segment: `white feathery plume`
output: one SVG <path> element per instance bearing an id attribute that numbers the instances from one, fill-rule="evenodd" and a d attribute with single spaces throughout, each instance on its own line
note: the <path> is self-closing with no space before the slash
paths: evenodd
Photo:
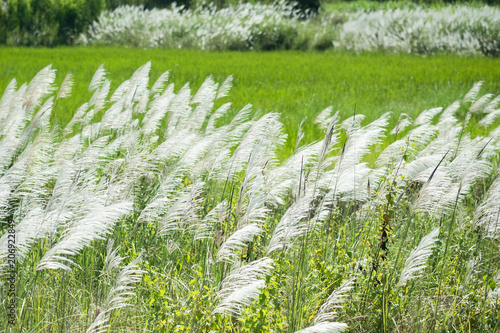
<path id="1" fill-rule="evenodd" d="M 232 179 L 237 174 L 244 170 L 244 165 L 248 162 L 253 151 L 258 149 L 259 153 L 258 156 L 259 162 L 254 165 L 263 167 L 266 161 L 274 162 L 276 150 L 283 145 L 286 139 L 286 135 L 282 131 L 282 124 L 278 121 L 279 115 L 275 113 L 270 113 L 265 115 L 255 122 L 246 133 L 237 147 L 220 176 L 221 180 Z"/>
<path id="2" fill-rule="evenodd" d="M 395 135 L 402 132 L 403 131 L 410 125 L 412 124 L 412 119 L 405 113 L 401 113 L 399 117 L 397 125 L 392 129 L 390 133 L 391 135 Z"/>
<path id="3" fill-rule="evenodd" d="M 247 131 L 248 131 L 255 122 L 253 121 L 247 121 L 249 122 L 244 122 L 235 126 L 227 125 L 222 128 L 217 129 L 218 133 L 224 132 L 222 137 L 223 143 L 226 149 L 230 149 L 235 148 L 235 150 L 242 140 Z M 228 178 L 228 169 L 230 172 L 231 167 L 228 163 L 224 169 L 219 173 L 219 179 L 224 181 Z M 226 170 L 226 173 L 224 174 L 223 170 Z"/>
<path id="4" fill-rule="evenodd" d="M 473 183 L 478 179 L 486 177 L 491 173 L 491 163 L 483 158 L 482 154 L 487 150 L 490 142 L 489 138 L 477 137 L 469 142 L 468 137 L 464 135 L 456 157 L 449 163 L 448 167 L 454 179 L 463 183 L 469 182 Z"/>
<path id="5" fill-rule="evenodd" d="M 302 126 L 305 121 L 307 118 L 308 117 L 303 117 L 305 118 L 302 118 L 300 122 L 299 121 L 297 136 L 295 147 L 295 150 L 299 147 L 300 143 L 304 137 L 305 135 L 303 131 Z"/>
<path id="6" fill-rule="evenodd" d="M 353 128 L 359 128 L 359 127 L 361 123 L 366 117 L 365 115 L 361 114 L 357 114 L 343 120 L 340 126 L 343 129 L 348 130 L 352 127 Z"/>
<path id="7" fill-rule="evenodd" d="M 214 154 L 209 154 L 208 157 L 212 159 L 209 163 L 208 169 L 208 174 L 207 176 L 209 180 L 218 181 L 217 177 L 220 173 L 223 168 L 227 163 L 230 157 L 231 151 L 227 148 L 223 148 Z"/>
<path id="8" fill-rule="evenodd" d="M 145 89 L 134 109 L 134 113 L 139 114 L 145 113 L 149 103 L 150 91 L 147 89 Z"/>
<path id="9" fill-rule="evenodd" d="M 228 126 L 220 127 L 210 135 L 206 135 L 203 140 L 206 141 L 207 146 L 203 153 L 198 155 L 199 156 L 191 170 L 191 175 L 196 178 L 206 174 L 211 179 L 216 180 L 218 175 L 230 157 L 230 150 L 227 143 L 227 136 Z M 181 161 L 185 160 L 183 155 Z"/>
<path id="10" fill-rule="evenodd" d="M 157 94 L 162 93 L 165 87 L 165 83 L 169 80 L 170 75 L 170 71 L 165 71 L 165 72 L 161 74 L 159 78 L 156 80 L 151 89 L 151 94 L 153 95 Z"/>
<path id="11" fill-rule="evenodd" d="M 236 226 L 240 227 L 252 223 L 256 223 L 260 224 L 266 217 L 269 210 L 265 205 L 265 198 L 263 190 L 265 185 L 264 180 L 264 176 L 261 174 L 257 174 L 255 178 L 249 183 L 249 189 L 247 192 L 243 192 L 244 186 L 242 185 L 238 202 L 236 209 L 236 213 L 241 215 Z M 249 202 L 245 202 L 247 198 Z"/>
<path id="12" fill-rule="evenodd" d="M 15 197 L 24 201 L 24 205 L 28 206 L 36 201 L 44 202 L 48 194 L 49 184 L 50 180 L 56 180 L 58 169 L 53 167 L 53 157 L 56 145 L 56 136 L 54 132 L 44 129 L 38 133 L 32 144 L 25 149 L 28 153 L 27 160 L 26 177 L 20 185 L 16 188 L 14 196 Z"/>
<path id="13" fill-rule="evenodd" d="M 473 103 L 469 109 L 469 112 L 473 114 L 483 113 L 484 109 L 489 103 L 491 99 L 494 95 L 492 94 L 485 94 L 475 102 Z"/>
<path id="14" fill-rule="evenodd" d="M 69 134 L 73 131 L 73 126 L 76 124 L 80 123 L 83 119 L 85 115 L 85 114 L 89 107 L 88 103 L 85 103 L 77 109 L 69 123 L 66 126 L 63 131 L 63 135 L 65 136 Z"/>
<path id="15" fill-rule="evenodd" d="M 62 83 L 60 87 L 57 95 L 57 99 L 66 98 L 70 97 L 72 92 L 72 87 L 74 83 L 74 81 L 72 73 L 68 73 Z"/>
<path id="16" fill-rule="evenodd" d="M 96 122 L 98 123 L 91 123 L 87 125 L 83 126 L 83 127 L 80 134 L 82 141 L 89 143 L 94 141 L 99 138 L 101 134 L 101 130 L 103 130 L 103 128 L 101 122 Z"/>
<path id="17" fill-rule="evenodd" d="M 0 176 L 10 164 L 18 151 L 27 143 L 29 138 L 34 132 L 33 130 L 24 128 L 30 117 L 26 113 L 26 108 L 22 103 L 27 87 L 24 83 L 18 90 L 14 92 L 11 101 L 10 111 L 7 116 L 4 122 L 0 123 L 3 132 L 0 138 Z"/>
<path id="18" fill-rule="evenodd" d="M 315 326 L 308 327 L 299 331 L 296 331 L 296 333 L 340 333 L 344 331 L 348 327 L 347 324 L 343 323 L 333 322 L 322 322 L 320 323 L 313 325 Z"/>
<path id="19" fill-rule="evenodd" d="M 325 109 L 319 113 L 317 117 L 315 118 L 313 122 L 314 124 L 318 124 L 319 129 L 327 129 L 328 125 L 332 122 L 332 120 L 330 116 L 333 110 L 333 106 L 330 106 Z"/>
<path id="20" fill-rule="evenodd" d="M 173 232 L 183 230 L 195 223 L 198 217 L 197 212 L 200 208 L 202 200 L 200 197 L 204 183 L 202 181 L 189 186 L 175 199 L 170 201 L 159 223 L 158 231 L 158 235 L 162 236 L 164 235 L 168 235 Z M 189 224 L 186 227 L 185 224 Z"/>
<path id="21" fill-rule="evenodd" d="M 61 170 L 47 205 L 43 209 L 40 202 L 35 201 L 27 207 L 29 209 L 15 226 L 16 234 L 16 243 L 20 259 L 27 255 L 33 243 L 37 240 L 53 235 L 58 227 L 64 224 L 80 214 L 80 211 L 86 211 L 82 208 L 87 197 L 84 192 L 92 192 L 94 180 L 92 177 L 81 177 L 86 182 L 81 182 L 83 191 L 75 191 L 76 182 L 78 182 L 79 175 L 77 176 L 76 171 L 69 162 Z M 6 234 L 0 240 L 0 249 L 6 248 Z M 1 258 L 4 252 L 0 252 Z"/>
<path id="22" fill-rule="evenodd" d="M 486 196 L 480 205 L 476 208 L 475 215 L 476 225 L 481 226 L 485 229 L 487 237 L 498 239 L 500 238 L 500 177 L 497 175 L 496 179 L 493 182 L 488 190 Z"/>
<path id="23" fill-rule="evenodd" d="M 110 81 L 106 79 L 105 79 L 102 85 L 102 87 L 97 90 L 89 103 L 90 106 L 94 106 L 94 112 L 99 112 L 104 107 L 106 103 L 106 99 L 109 93 L 110 89 Z M 95 95 L 95 100 L 94 98 Z"/>
<path id="24" fill-rule="evenodd" d="M 36 107 L 40 105 L 43 98 L 51 94 L 55 89 L 53 85 L 55 79 L 56 73 L 55 75 L 56 70 L 52 69 L 50 65 L 38 72 L 26 88 L 26 92 L 24 98 L 23 106 L 25 106 L 27 115 L 30 116 L 32 112 Z"/>
<path id="25" fill-rule="evenodd" d="M 376 120 L 364 127 L 358 127 L 358 120 L 352 120 L 351 125 L 348 129 L 347 134 L 347 143 L 345 148 L 345 152 L 342 158 L 342 168 L 351 168 L 361 160 L 369 151 L 369 147 L 379 142 L 382 137 L 386 126 L 387 126 L 390 113 L 385 113 Z"/>
<path id="26" fill-rule="evenodd" d="M 430 233 L 423 237 L 418 246 L 414 249 L 412 251 L 406 261 L 403 269 L 401 273 L 399 281 L 397 286 L 400 287 L 405 285 L 409 280 L 422 276 L 421 271 L 426 268 L 425 263 L 429 257 L 432 253 L 439 235 L 440 229 L 439 227 L 431 231 Z"/>
<path id="27" fill-rule="evenodd" d="M 368 176 L 370 172 L 365 163 L 359 164 L 359 163 L 369 150 L 370 146 L 379 142 L 387 125 L 390 113 L 386 113 L 378 119 L 364 127 L 359 127 L 356 120 L 353 118 L 350 126 L 347 131 L 347 140 L 340 157 L 339 157 L 334 169 L 326 173 L 320 178 L 320 187 L 326 187 L 330 186 L 336 197 L 341 196 L 346 200 L 365 200 L 367 195 L 364 184 L 368 182 Z"/>
<path id="28" fill-rule="evenodd" d="M 401 159 L 403 149 L 405 149 L 407 154 L 412 154 L 421 149 L 427 144 L 428 144 L 435 135 L 437 131 L 435 126 L 428 124 L 424 124 L 413 129 L 403 138 L 394 142 L 386 147 L 379 155 L 375 164 L 379 166 L 384 166 Z"/>
<path id="29" fill-rule="evenodd" d="M 128 91 L 124 95 L 124 108 L 127 110 L 132 108 L 132 104 L 140 100 L 144 93 L 145 93 L 149 90 L 147 89 L 149 82 L 149 74 L 151 66 L 151 62 L 149 61 L 144 65 L 137 69 L 131 77 L 130 80 L 130 85 Z"/>
<path id="30" fill-rule="evenodd" d="M 429 168 L 415 177 L 414 181 L 423 182 L 424 184 L 420 190 L 417 198 L 411 206 L 414 212 L 427 212 L 432 215 L 439 216 L 441 212 L 440 208 L 442 208 L 442 201 L 445 196 L 450 190 L 452 186 L 453 180 L 446 170 L 444 170 L 444 166 L 440 165 L 441 161 L 435 166 Z"/>
<path id="31" fill-rule="evenodd" d="M 191 91 L 187 82 L 173 98 L 169 106 L 168 111 L 170 111 L 168 121 L 167 132 L 167 136 L 171 136 L 174 132 L 180 128 L 183 129 L 182 125 L 188 118 L 191 113 L 191 108 L 190 104 L 191 98 Z"/>
<path id="32" fill-rule="evenodd" d="M 50 117 L 51 114 L 54 101 L 53 102 L 54 98 L 52 95 L 50 98 L 45 101 L 45 102 L 40 108 L 34 117 L 32 121 L 29 126 L 31 129 L 45 127 L 49 125 Z"/>
<path id="33" fill-rule="evenodd" d="M 35 240 L 46 236 L 53 231 L 54 226 L 50 224 L 50 221 L 44 221 L 44 211 L 42 207 L 32 205 L 31 209 L 26 214 L 19 222 L 14 219 L 16 240 L 17 259 L 21 261 L 27 256 L 31 245 Z M 0 265 L 0 272 L 5 268 L 6 264 L 4 259 L 6 259 L 8 254 L 8 234 L 6 231 L 0 239 L 0 262 L 3 262 L 3 265 Z"/>
<path id="34" fill-rule="evenodd" d="M 476 99 L 477 95 L 479 92 L 483 83 L 483 81 L 479 81 L 479 82 L 474 83 L 473 87 L 469 90 L 469 92 L 465 95 L 463 99 L 463 103 L 472 102 L 474 102 Z"/>
<path id="35" fill-rule="evenodd" d="M 13 138 L 7 135 L 0 139 L 0 176 L 4 173 L 6 169 L 11 163 L 13 159 L 19 145 L 21 141 L 19 138 Z"/>
<path id="36" fill-rule="evenodd" d="M 223 280 L 221 289 L 218 293 L 218 298 L 221 299 L 219 303 L 213 311 L 213 313 L 220 313 L 224 315 L 239 317 L 244 306 L 249 306 L 259 296 L 261 288 L 265 287 L 264 277 L 269 274 L 273 267 L 273 260 L 269 258 L 265 257 L 233 270 L 228 277 Z"/>
<path id="37" fill-rule="evenodd" d="M 107 252 L 105 262 L 105 270 L 108 275 L 110 275 L 115 269 L 119 268 L 119 267 L 121 263 L 125 258 L 120 256 L 118 253 L 120 246 L 116 247 L 113 251 L 115 240 L 111 238 L 108 241 L 107 248 Z"/>
<path id="38" fill-rule="evenodd" d="M 173 92 L 168 91 L 164 94 L 152 101 L 149 105 L 149 109 L 146 113 L 142 121 L 142 130 L 146 135 L 150 135 L 154 133 L 157 129 L 160 124 L 160 121 L 164 118 L 170 104 L 175 95 Z"/>
<path id="39" fill-rule="evenodd" d="M 71 266 L 75 265 L 74 261 L 68 257 L 75 256 L 85 247 L 90 245 L 93 240 L 98 239 L 103 239 L 105 235 L 109 234 L 116 223 L 121 217 L 130 213 L 133 209 L 133 203 L 125 201 L 107 206 L 100 205 L 96 202 L 93 210 L 80 220 L 72 224 L 63 234 L 61 239 L 51 249 L 46 252 L 44 256 L 37 265 L 37 270 L 50 269 L 57 269 L 70 270 Z"/>
<path id="40" fill-rule="evenodd" d="M 215 207 L 197 224 L 193 225 L 194 229 L 194 240 L 205 239 L 213 239 L 217 225 L 221 225 L 229 213 L 228 208 L 229 207 L 226 201 L 224 200 Z"/>
<path id="41" fill-rule="evenodd" d="M 426 211 L 435 216 L 451 211 L 456 201 L 460 199 L 469 192 L 472 186 L 479 180 L 488 176 L 491 172 L 491 163 L 481 157 L 482 153 L 487 149 L 489 142 L 486 138 L 477 138 L 471 141 L 465 136 L 459 149 L 456 158 L 447 165 L 442 165 L 437 168 L 431 168 L 422 173 L 417 177 L 416 181 L 426 182 L 420 191 L 419 196 L 415 203 L 416 211 Z"/>
<path id="42" fill-rule="evenodd" d="M 322 147 L 318 157 L 318 173 L 322 169 L 321 165 L 325 158 L 330 152 L 332 148 L 338 141 L 339 133 L 337 129 L 338 117 L 338 111 L 334 116 L 330 117 L 331 121 L 326 130 L 324 138 L 321 142 L 322 142 Z"/>
<path id="43" fill-rule="evenodd" d="M 224 116 L 230 108 L 231 107 L 231 103 L 225 103 L 214 112 L 209 119 L 207 123 L 207 125 L 205 131 L 206 134 L 212 134 L 215 129 L 215 121 L 220 118 Z"/>
<path id="44" fill-rule="evenodd" d="M 447 152 L 450 152 L 449 157 L 453 156 L 458 145 L 460 135 L 462 131 L 462 127 L 461 126 L 448 123 L 449 124 L 441 123 L 441 122 L 436 125 L 438 129 L 438 133 L 436 138 L 428 144 L 429 145 L 419 152 L 419 156 L 434 155 L 443 155 Z"/>
<path id="45" fill-rule="evenodd" d="M 148 149 L 145 149 L 137 151 L 129 151 L 116 167 L 116 169 L 123 170 L 118 176 L 116 181 L 110 184 L 108 190 L 108 202 L 118 202 L 130 198 L 130 196 L 134 196 L 134 189 L 140 178 L 146 175 L 148 175 L 153 167 Z"/>
<path id="46" fill-rule="evenodd" d="M 138 218 L 138 222 L 147 221 L 151 221 L 160 220 L 163 214 L 167 209 L 173 202 L 184 194 L 184 192 L 180 193 L 177 193 L 177 197 L 168 198 L 176 194 L 176 189 L 180 187 L 183 180 L 182 173 L 185 171 L 178 167 L 178 168 L 173 170 L 170 174 L 166 176 L 160 184 L 159 188 L 155 197 L 141 212 Z"/>
<path id="47" fill-rule="evenodd" d="M 193 140 L 192 144 L 184 153 L 179 160 L 179 164 L 183 165 L 186 169 L 190 169 L 194 176 L 196 171 L 195 164 L 203 159 L 207 154 L 213 153 L 217 150 L 212 146 L 217 142 L 218 136 L 216 135 L 212 135 L 210 136 L 206 136 L 202 138 L 196 138 L 199 140 Z M 197 172 L 203 172 L 203 169 Z"/>
<path id="48" fill-rule="evenodd" d="M 251 104 L 247 104 L 238 112 L 229 125 L 231 128 L 235 128 L 239 126 L 239 125 L 243 125 L 245 122 L 249 122 L 248 119 L 250 115 L 252 106 Z"/>
<path id="49" fill-rule="evenodd" d="M 258 201 L 262 206 L 264 203 L 264 198 L 262 194 L 265 182 L 265 170 L 268 166 L 269 161 L 265 153 L 266 147 L 260 146 L 256 146 L 250 153 L 243 179 L 240 186 L 238 202 L 236 209 L 236 214 L 242 214 L 245 207 L 244 203 L 246 199 L 250 200 L 252 196 L 259 199 Z"/>
<path id="50" fill-rule="evenodd" d="M 92 123 L 93 121 L 93 119 L 96 113 L 94 108 L 91 109 L 87 111 L 89 112 L 86 112 L 81 122 L 81 126 L 84 127 Z M 108 112 L 107 110 L 106 112 Z"/>
<path id="51" fill-rule="evenodd" d="M 354 283 L 354 279 L 352 278 L 344 282 L 343 282 L 339 288 L 332 292 L 325 302 L 320 308 L 313 322 L 317 324 L 322 322 L 326 322 L 333 319 L 336 315 L 335 308 L 340 308 L 340 304 L 343 303 L 348 296 L 347 293 L 351 291 Z"/>
<path id="52" fill-rule="evenodd" d="M 8 214 L 8 210 L 10 206 L 9 201 L 12 194 L 17 185 L 22 182 L 25 177 L 27 166 L 28 155 L 26 150 L 21 153 L 21 154 L 16 160 L 14 164 L 7 170 L 3 176 L 0 176 L 0 220 L 5 219 Z"/>
<path id="53" fill-rule="evenodd" d="M 82 152 L 78 157 L 76 163 L 83 169 L 91 169 L 100 163 L 105 156 L 102 156 L 102 152 L 104 147 L 108 144 L 109 138 L 108 136 L 104 136 L 99 138 L 94 141 L 85 149 Z"/>
<path id="54" fill-rule="evenodd" d="M 499 95 L 496 97 L 490 102 L 486 106 L 483 111 L 483 113 L 488 113 L 492 112 L 497 109 L 497 108 L 500 103 L 500 95 Z"/>
<path id="55" fill-rule="evenodd" d="M 177 158 L 183 155 L 183 154 L 197 139 L 197 135 L 187 130 L 178 131 L 168 138 L 155 149 L 153 153 L 154 157 L 158 160 L 168 160 L 172 158 Z"/>
<path id="56" fill-rule="evenodd" d="M 335 192 L 335 199 L 343 202 L 356 201 L 358 202 L 367 200 L 369 194 L 366 190 L 370 175 L 372 179 L 379 178 L 374 176 L 375 171 L 369 168 L 366 163 L 358 163 L 349 168 L 340 168 L 340 173 L 333 176 L 334 181 L 331 185 L 331 192 Z"/>
<path id="57" fill-rule="evenodd" d="M 252 223 L 244 226 L 240 229 L 233 233 L 222 245 L 219 250 L 217 254 L 216 261 L 219 262 L 234 263 L 238 260 L 239 256 L 238 252 L 240 251 L 252 241 L 254 237 L 262 234 L 263 230 L 257 223 Z"/>
<path id="58" fill-rule="evenodd" d="M 99 88 L 104 82 L 105 78 L 107 74 L 106 70 L 104 68 L 104 64 L 101 64 L 98 68 L 94 74 L 90 84 L 88 90 L 89 93 Z"/>
<path id="59" fill-rule="evenodd" d="M 311 228 L 310 224 L 306 219 L 310 212 L 310 206 L 313 198 L 311 190 L 309 193 L 303 196 L 291 205 L 283 215 L 279 223 L 275 228 L 267 249 L 267 254 L 277 250 L 285 250 L 293 244 L 293 242 L 297 237 L 302 236 Z"/>
<path id="60" fill-rule="evenodd" d="M 430 124 L 434 117 L 440 113 L 444 109 L 441 107 L 437 107 L 439 108 L 434 108 L 421 112 L 415 120 L 413 124 L 416 126 L 419 125 Z"/>
<path id="61" fill-rule="evenodd" d="M 500 109 L 498 109 L 493 111 L 492 111 L 489 113 L 478 122 L 478 125 L 485 127 L 491 126 L 496 120 L 496 119 L 500 117 Z"/>
<path id="62" fill-rule="evenodd" d="M 109 320 L 110 313 L 114 310 L 130 306 L 127 302 L 131 297 L 135 295 L 133 285 L 139 283 L 142 278 L 142 274 L 146 272 L 137 267 L 141 258 L 138 257 L 129 264 L 123 268 L 117 276 L 111 289 L 102 307 L 102 309 L 86 331 L 86 333 L 103 333 L 108 332 L 110 327 Z M 120 262 L 125 258 L 121 258 Z"/>
<path id="63" fill-rule="evenodd" d="M 264 190 L 266 194 L 266 203 L 274 207 L 284 204 L 285 197 L 291 192 L 294 197 L 298 197 L 299 187 L 299 180 L 302 193 L 305 180 L 305 175 L 308 170 L 315 165 L 322 148 L 323 141 L 318 142 L 303 146 L 298 148 L 291 157 L 290 157 L 279 166 L 268 171 L 265 178 L 266 184 Z M 302 172 L 302 178 L 300 175 Z"/>
<path id="64" fill-rule="evenodd" d="M 232 86 L 233 76 L 234 75 L 231 75 L 227 77 L 218 90 L 216 98 L 217 99 L 228 96 L 230 90 Z"/>
<path id="65" fill-rule="evenodd" d="M 83 149 L 83 142 L 79 133 L 74 136 L 70 138 L 63 138 L 59 144 L 54 155 L 54 159 L 57 164 L 61 164 L 70 159 L 77 154 Z"/>
<path id="66" fill-rule="evenodd" d="M 427 170 L 431 168 L 435 168 L 443 157 L 444 156 L 437 155 L 432 155 L 422 156 L 417 158 L 411 162 L 401 167 L 400 172 L 401 175 L 404 175 L 406 182 L 410 182 L 415 180 L 416 176 Z"/>
<path id="67" fill-rule="evenodd" d="M 132 113 L 130 111 L 124 110 L 124 102 L 125 96 L 120 100 L 116 102 L 107 109 L 101 119 L 101 123 L 104 129 L 119 129 L 123 127 L 127 121 L 130 121 L 132 117 Z M 91 112 L 95 114 L 95 109 Z"/>
<path id="68" fill-rule="evenodd" d="M 331 294 L 320 308 L 313 321 L 313 325 L 296 332 L 297 333 L 332 333 L 343 332 L 348 327 L 347 324 L 332 321 L 336 316 L 335 308 L 340 308 L 340 304 L 344 302 L 348 292 L 353 288 L 353 279 L 349 279 L 343 283 L 340 287 Z"/>
<path id="69" fill-rule="evenodd" d="M 115 102 L 121 99 L 130 88 L 131 82 L 130 84 L 130 80 L 127 80 L 120 84 L 120 85 L 115 91 L 110 98 L 110 102 Z"/>
<path id="70" fill-rule="evenodd" d="M 1 131 L 0 133 L 5 136 L 17 137 L 20 133 L 29 119 L 26 108 L 23 104 L 22 100 L 23 100 L 27 88 L 27 84 L 23 84 L 18 90 L 13 92 L 10 101 L 10 105 L 6 105 L 6 112 L 4 115 L 4 121 L 0 125 Z"/>
<path id="71" fill-rule="evenodd" d="M 439 118 L 438 126 L 441 128 L 447 128 L 447 127 L 455 125 L 458 121 L 455 116 L 455 112 L 459 109 L 461 104 L 460 101 L 455 101 L 446 108 L 441 114 Z"/>
<path id="72" fill-rule="evenodd" d="M 191 103 L 198 104 L 194 109 L 187 122 L 186 126 L 196 132 L 200 130 L 205 122 L 207 117 L 213 108 L 217 93 L 217 89 L 218 85 L 214 80 L 212 76 L 208 76 L 192 99 Z"/>
<path id="73" fill-rule="evenodd" d="M 230 272 L 228 276 L 223 280 L 221 285 L 221 289 L 218 293 L 218 296 L 222 296 L 224 297 L 229 295 L 236 290 L 240 288 L 250 282 L 260 279 L 269 273 L 273 268 L 274 263 L 272 259 L 267 257 L 263 257 L 263 258 L 253 261 L 245 265 L 233 268 Z"/>
<path id="74" fill-rule="evenodd" d="M 14 96 L 16 91 L 17 81 L 16 79 L 12 79 L 9 83 L 5 89 L 3 94 L 0 98 L 0 135 L 2 135 L 3 131 L 3 126 L 5 125 L 4 121 L 8 116 L 10 112 L 11 108 L 12 99 Z"/>

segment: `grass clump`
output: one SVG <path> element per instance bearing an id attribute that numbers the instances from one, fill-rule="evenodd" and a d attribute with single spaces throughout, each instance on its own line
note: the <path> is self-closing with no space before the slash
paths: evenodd
<path id="1" fill-rule="evenodd" d="M 458 5 L 435 8 L 415 6 L 407 6 L 377 10 L 363 9 L 352 11 L 344 10 L 331 13 L 323 12 L 318 15 L 307 15 L 285 2 L 281 1 L 271 5 L 242 3 L 219 9 L 214 5 L 189 9 L 174 6 L 170 9 L 145 9 L 139 6 L 124 6 L 111 11 L 103 12 L 96 22 L 90 27 L 87 35 L 82 35 L 80 41 L 87 45 L 120 45 L 145 48 L 184 48 L 208 50 L 246 50 L 315 49 L 322 50 L 332 48 L 356 52 L 381 51 L 423 54 L 442 53 L 497 56 L 500 27 L 500 12 L 496 7 Z"/>

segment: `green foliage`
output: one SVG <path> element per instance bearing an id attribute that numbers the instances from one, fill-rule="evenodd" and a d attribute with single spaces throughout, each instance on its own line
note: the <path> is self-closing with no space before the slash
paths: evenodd
<path id="1" fill-rule="evenodd" d="M 0 19 L 0 42 L 8 45 L 39 46 L 51 46 L 63 44 L 72 44 L 83 30 L 84 32 L 88 26 L 95 20 L 104 8 L 105 4 L 104 0 L 8 0 L 5 9 L 0 9 L 0 17 L 5 19 Z"/>

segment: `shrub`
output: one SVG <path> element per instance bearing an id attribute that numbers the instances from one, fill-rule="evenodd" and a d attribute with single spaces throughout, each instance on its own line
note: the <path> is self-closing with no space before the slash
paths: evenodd
<path id="1" fill-rule="evenodd" d="M 383 51 L 423 54 L 446 53 L 494 56 L 498 54 L 500 35 L 500 9 L 485 7 L 454 6 L 432 9 L 419 7 L 382 10 L 361 10 L 339 14 L 322 13 L 315 17 L 306 17 L 290 5 L 280 2 L 273 5 L 251 4 L 230 5 L 219 10 L 213 5 L 196 9 L 182 10 L 178 7 L 148 10 L 141 7 L 122 7 L 103 13 L 89 29 L 88 36 L 82 36 L 81 42 L 91 44 L 112 44 L 146 47 L 157 47 L 174 48 L 181 47 L 211 50 L 240 50 L 255 49 L 262 50 L 285 49 L 327 49 L 333 47 L 354 52 Z M 129 42 L 130 38 L 136 42 Z"/>
<path id="2" fill-rule="evenodd" d="M 94 21 L 104 8 L 104 0 L 9 0 L 4 8 L 0 9 L 0 17 L 5 18 L 0 20 L 0 42 L 10 45 L 37 46 L 41 45 L 48 46 L 52 46 L 62 44 L 72 44 L 83 30 L 84 30 Z"/>

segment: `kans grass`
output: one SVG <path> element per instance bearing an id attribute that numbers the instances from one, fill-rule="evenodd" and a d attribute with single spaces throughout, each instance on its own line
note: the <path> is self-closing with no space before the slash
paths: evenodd
<path id="1" fill-rule="evenodd" d="M 499 329 L 500 291 L 498 244 L 500 237 L 500 179 L 498 173 L 500 98 L 477 83 L 444 107 L 429 108 L 409 115 L 385 113 L 365 117 L 360 111 L 346 117 L 330 107 L 311 115 L 309 121 L 322 138 L 308 142 L 305 126 L 299 127 L 298 135 L 288 135 L 276 112 L 255 115 L 250 106 L 237 107 L 230 105 L 231 76 L 219 82 L 208 76 L 197 90 L 170 82 L 172 71 L 161 74 L 154 83 L 149 80 L 151 63 L 146 63 L 129 78 L 111 88 L 106 66 L 100 66 L 85 87 L 70 74 L 56 80 L 55 69 L 49 66 L 40 71 L 27 85 L 12 79 L 0 101 L 0 213 L 3 222 L 13 221 L 16 238 L 16 326 L 1 321 L 2 330 L 37 332 L 339 332 L 391 331 L 396 332 L 462 331 L 491 332 Z M 59 126 L 50 120 L 72 96 L 87 96 L 66 124 Z M 8 269 L 7 224 L 1 224 L 0 269 L 4 275 Z M 4 319 L 8 308 L 7 282 L 2 280 L 0 313 Z M 283 163 L 277 158 L 287 141 L 293 147 Z M 364 159 L 375 148 L 375 161 L 368 165 Z M 484 128 L 485 135 L 470 134 L 478 127 Z"/>

